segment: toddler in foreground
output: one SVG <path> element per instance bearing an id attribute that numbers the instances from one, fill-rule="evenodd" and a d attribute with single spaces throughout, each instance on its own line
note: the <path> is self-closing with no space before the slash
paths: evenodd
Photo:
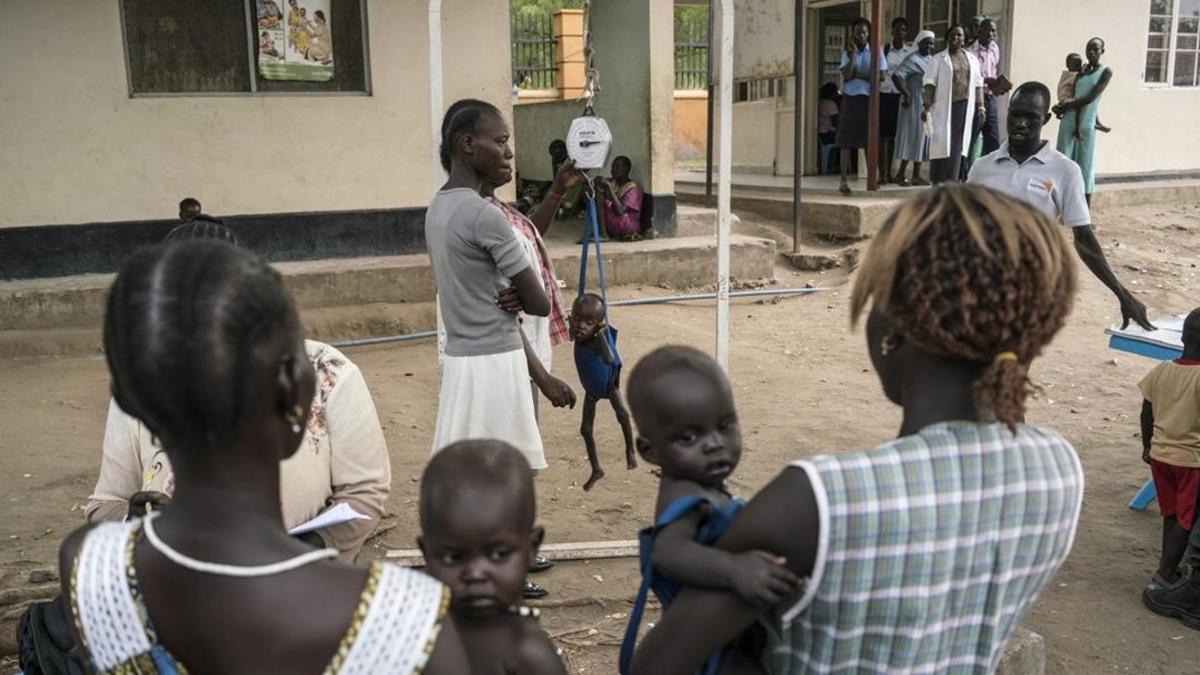
<path id="1" fill-rule="evenodd" d="M 538 623 L 537 610 L 519 605 L 527 573 L 545 534 L 542 528 L 535 526 L 536 507 L 532 471 L 522 454 L 505 442 L 485 440 L 456 441 L 433 456 L 424 473 L 420 491 L 420 523 L 422 532 L 417 541 L 426 561 L 426 572 L 449 587 L 452 595 L 450 611 L 468 652 L 473 673 L 565 675 L 565 669 L 553 645 Z"/>
<path id="2" fill-rule="evenodd" d="M 620 662 L 621 673 L 628 673 L 648 590 L 653 590 L 665 609 L 685 587 L 733 591 L 749 604 L 774 605 L 798 591 L 799 579 L 785 568 L 786 560 L 761 550 L 734 554 L 713 547 L 743 504 L 729 494 L 724 483 L 737 467 L 742 449 L 741 435 L 730 385 L 719 365 L 704 353 L 690 347 L 670 346 L 654 350 L 637 364 L 631 375 L 628 388 L 631 409 L 638 428 L 637 449 L 644 459 L 662 469 L 654 525 L 639 533 L 639 552 L 643 578 L 622 646 Z M 709 658 L 704 673 L 758 672 L 753 656 L 729 645 Z"/>

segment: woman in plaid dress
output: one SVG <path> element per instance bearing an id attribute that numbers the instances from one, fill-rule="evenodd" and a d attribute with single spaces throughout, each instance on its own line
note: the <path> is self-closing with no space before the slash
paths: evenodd
<path id="1" fill-rule="evenodd" d="M 770 673 L 991 673 L 997 666 L 1006 641 L 1066 557 L 1073 539 L 1083 494 L 1083 473 L 1074 449 L 1052 429 L 1024 424 L 1029 365 L 1060 329 L 1071 306 L 1075 285 L 1073 261 L 1057 225 L 1030 207 L 983 187 L 952 185 L 934 189 L 899 206 L 869 247 L 851 302 L 854 322 L 870 307 L 866 328 L 868 353 L 888 399 L 904 409 L 899 437 L 866 450 L 813 457 L 795 462 L 750 501 L 716 546 L 730 551 L 765 550 L 786 558 L 788 569 L 807 581 L 797 596 L 775 607 L 752 607 L 730 592 L 684 591 L 640 645 L 634 664 L 634 673 L 688 673 L 757 620 L 768 633 L 761 664 Z"/>

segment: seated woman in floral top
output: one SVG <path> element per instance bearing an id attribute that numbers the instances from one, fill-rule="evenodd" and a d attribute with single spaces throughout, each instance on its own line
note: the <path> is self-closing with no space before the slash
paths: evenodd
<path id="1" fill-rule="evenodd" d="M 175 469 L 177 488 L 169 508 L 124 522 L 88 525 L 67 536 L 59 555 L 59 571 L 76 643 L 71 655 L 84 661 L 88 673 L 335 673 L 456 674 L 470 672 L 456 624 L 445 612 L 451 595 L 442 584 L 418 572 L 380 561 L 359 568 L 337 561 L 333 549 L 314 549 L 288 535 L 281 510 L 280 463 L 293 456 L 312 452 L 306 428 L 320 385 L 306 351 L 295 306 L 278 273 L 248 250 L 220 241 L 183 241 L 139 250 L 125 260 L 110 292 L 104 323 L 104 343 L 114 401 L 160 439 Z"/>
<path id="2" fill-rule="evenodd" d="M 300 537 L 312 545 L 337 549 L 344 559 L 351 562 L 382 517 L 391 482 L 391 469 L 387 447 L 370 392 L 359 368 L 339 351 L 321 342 L 304 340 L 305 352 L 317 375 L 317 387 L 300 450 L 280 465 L 282 514 L 285 528 L 294 528 L 340 502 L 369 517 L 308 533 Z M 173 470 L 161 443 L 146 427 L 110 401 L 99 478 L 85 510 L 89 522 L 122 521 L 130 514 L 145 515 L 146 505 L 164 505 L 173 495 L 175 483 Z M 238 243 L 236 236 L 225 226 L 213 223 L 188 223 L 173 230 L 166 240 L 215 239 Z"/>

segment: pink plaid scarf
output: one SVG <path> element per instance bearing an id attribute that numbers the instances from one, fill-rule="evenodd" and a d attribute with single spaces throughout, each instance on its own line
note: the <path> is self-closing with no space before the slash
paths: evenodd
<path id="1" fill-rule="evenodd" d="M 549 316 L 551 345 L 555 346 L 568 341 L 568 331 L 561 294 L 559 290 L 555 273 L 548 251 L 540 234 L 532 222 L 525 216 L 502 200 L 492 196 L 487 199 L 498 207 L 518 233 L 533 242 L 538 253 L 539 270 L 547 294 L 551 302 L 551 311 Z"/>

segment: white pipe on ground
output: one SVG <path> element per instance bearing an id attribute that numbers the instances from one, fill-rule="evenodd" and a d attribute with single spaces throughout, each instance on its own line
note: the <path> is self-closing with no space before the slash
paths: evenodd
<path id="1" fill-rule="evenodd" d="M 445 180 L 439 156 L 441 141 L 441 119 L 443 111 L 442 4 L 442 0 L 429 0 L 428 12 L 430 112 L 432 147 L 430 162 L 431 199 Z"/>
<path id="2" fill-rule="evenodd" d="M 730 260 L 732 143 L 732 92 L 734 29 L 734 0 L 721 0 L 719 111 L 719 124 L 718 229 L 717 243 L 718 253 L 716 352 L 717 361 L 724 370 L 728 371 Z"/>

